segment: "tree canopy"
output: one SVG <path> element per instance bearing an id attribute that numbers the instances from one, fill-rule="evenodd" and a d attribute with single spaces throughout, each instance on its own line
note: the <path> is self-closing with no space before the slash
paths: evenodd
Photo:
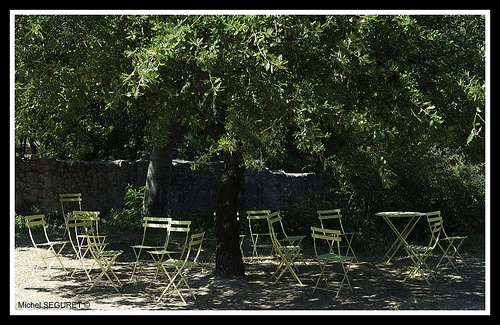
<path id="1" fill-rule="evenodd" d="M 462 165 L 484 163 L 485 89 L 485 16 L 475 15 L 158 15 L 136 16 L 103 15 L 99 16 L 19 15 L 15 17 L 15 116 L 16 140 L 19 146 L 28 140 L 42 155 L 74 159 L 142 158 L 151 152 L 151 160 L 163 159 L 158 166 L 168 164 L 174 154 L 202 162 L 219 156 L 226 161 L 226 177 L 240 177 L 243 166 L 257 168 L 268 163 L 277 168 L 305 168 L 346 180 L 358 179 L 356 192 L 366 194 L 365 201 L 377 201 L 372 192 L 394 187 L 413 188 L 409 175 L 435 175 L 436 158 L 455 157 Z M 225 221 L 224 211 L 235 215 L 235 205 L 221 201 L 217 213 Z M 227 182 L 227 195 L 238 182 Z M 369 182 L 358 181 L 369 174 Z M 158 189 L 159 196 L 165 196 L 164 189 Z M 168 183 L 168 178 L 161 178 L 160 183 Z M 155 170 L 150 163 L 151 179 Z M 151 190 L 159 185 L 151 182 Z"/>
<path id="2" fill-rule="evenodd" d="M 344 140 L 357 152 L 376 148 L 380 153 L 409 145 L 429 147 L 429 143 L 460 152 L 477 161 L 484 161 L 484 69 L 485 35 L 484 17 L 477 15 L 375 16 L 239 16 L 235 15 L 199 16 L 21 16 L 16 16 L 16 136 L 34 138 L 46 155 L 79 159 L 107 158 L 113 155 L 115 143 L 133 149 L 116 153 L 125 156 L 140 156 L 135 151 L 148 152 L 147 146 L 166 135 L 161 124 L 173 118 L 183 120 L 195 129 L 213 122 L 212 106 L 219 102 L 227 106 L 233 133 L 254 142 L 281 125 L 293 130 L 294 142 L 299 149 L 321 153 L 323 157 L 335 160 L 328 145 L 339 147 Z M 123 140 L 123 131 L 134 136 Z"/>

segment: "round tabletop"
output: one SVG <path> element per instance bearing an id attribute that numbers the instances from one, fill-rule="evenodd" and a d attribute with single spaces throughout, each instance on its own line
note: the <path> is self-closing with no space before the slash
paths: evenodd
<path id="1" fill-rule="evenodd" d="M 426 213 L 416 212 L 406 212 L 396 211 L 394 212 L 381 212 L 375 213 L 376 216 L 389 217 L 407 217 L 424 216 L 425 214 Z"/>

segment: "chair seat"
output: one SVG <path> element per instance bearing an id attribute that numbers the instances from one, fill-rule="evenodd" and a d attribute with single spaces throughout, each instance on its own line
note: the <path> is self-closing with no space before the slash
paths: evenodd
<path id="1" fill-rule="evenodd" d="M 463 240 L 467 238 L 467 236 L 453 236 L 449 237 L 441 238 L 440 241 L 444 241 L 457 240 Z"/>
<path id="2" fill-rule="evenodd" d="M 130 248 L 146 249 L 161 249 L 165 247 L 163 246 L 159 246 L 143 245 L 134 245 L 129 247 L 132 247 Z"/>
<path id="3" fill-rule="evenodd" d="M 122 250 L 111 250 L 107 251 L 104 251 L 98 252 L 97 251 L 96 256 L 101 257 L 112 257 L 120 255 L 125 251 Z"/>
<path id="4" fill-rule="evenodd" d="M 279 249 L 283 251 L 294 251 L 301 250 L 301 247 L 299 246 L 279 246 Z"/>
<path id="5" fill-rule="evenodd" d="M 178 254 L 182 254 L 183 251 L 181 250 L 167 250 L 161 249 L 163 250 L 157 250 L 149 251 L 147 252 L 153 255 L 162 255 Z M 163 257 L 162 258 L 163 260 Z"/>
<path id="6" fill-rule="evenodd" d="M 410 244 L 405 247 L 406 250 L 412 250 L 422 252 L 426 252 L 429 248 L 426 246 L 418 245 L 414 244 Z"/>
<path id="7" fill-rule="evenodd" d="M 36 245 L 41 246 L 46 246 L 59 245 L 66 244 L 69 242 L 65 241 L 49 241 L 49 242 L 38 244 Z"/>
<path id="8" fill-rule="evenodd" d="M 180 267 L 182 267 L 184 264 L 187 268 L 188 267 L 194 262 L 187 260 L 189 261 L 174 259 L 170 259 L 168 260 L 161 263 L 161 264 L 165 266 Z"/>
<path id="9" fill-rule="evenodd" d="M 353 257 L 349 256 L 344 256 L 332 253 L 325 253 L 327 254 L 323 254 L 316 257 L 321 260 L 334 262 L 349 261 L 353 259 Z"/>
<path id="10" fill-rule="evenodd" d="M 307 236 L 303 236 L 300 235 L 296 236 L 289 236 L 285 238 L 278 240 L 282 242 L 285 241 L 289 241 L 291 242 L 301 240 L 305 238 Z"/>

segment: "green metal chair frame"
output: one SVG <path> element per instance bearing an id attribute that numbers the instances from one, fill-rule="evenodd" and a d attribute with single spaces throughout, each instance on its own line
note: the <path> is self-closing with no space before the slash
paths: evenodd
<path id="1" fill-rule="evenodd" d="M 135 257 L 134 267 L 130 279 L 133 279 L 136 272 L 137 268 L 141 262 L 145 262 L 147 260 L 141 260 L 141 255 L 144 250 L 160 250 L 165 248 L 168 242 L 168 227 L 173 218 L 167 217 L 153 217 L 145 216 L 142 223 L 143 229 L 143 233 L 142 237 L 141 244 L 133 245 L 131 247 L 133 250 Z M 159 245 L 153 241 L 150 237 L 154 237 L 149 233 L 154 229 L 159 229 L 164 231 L 164 241 L 162 245 Z"/>
<path id="2" fill-rule="evenodd" d="M 97 285 L 104 276 L 109 280 L 113 288 L 119 293 L 118 287 L 122 285 L 119 279 L 113 270 L 112 267 L 116 260 L 123 252 L 123 250 L 105 250 L 107 243 L 102 242 L 99 236 L 94 235 L 94 229 L 88 227 L 86 237 L 87 235 L 88 250 L 95 262 L 99 267 L 101 271 L 98 276 L 87 290 L 89 291 Z M 114 280 L 110 277 L 109 272 L 113 276 Z"/>
<path id="3" fill-rule="evenodd" d="M 301 251 L 300 245 L 305 236 L 287 236 L 284 230 L 282 219 L 279 211 L 277 211 L 268 215 L 268 221 L 271 238 L 274 250 L 278 256 L 280 261 L 278 267 L 271 277 L 275 279 L 274 283 L 276 283 L 282 276 L 287 269 L 299 283 L 301 285 L 303 285 L 300 279 L 297 275 L 294 269 L 295 267 L 294 262 Z M 274 225 L 279 223 L 280 225 L 281 231 L 283 235 L 282 239 L 277 238 L 279 233 Z M 280 270 L 281 271 L 277 277 L 277 275 Z"/>
<path id="4" fill-rule="evenodd" d="M 249 226 L 250 237 L 252 241 L 252 257 L 259 257 L 257 247 L 271 247 L 271 255 L 273 251 L 273 247 L 272 243 L 269 245 L 262 245 L 264 244 L 259 245 L 258 242 L 260 237 L 271 237 L 269 232 L 255 232 L 255 226 L 258 222 L 262 228 L 268 229 L 268 225 L 267 220 L 271 210 L 251 210 L 247 212 L 247 218 Z M 252 223 L 256 223 L 253 226 Z"/>
<path id="5" fill-rule="evenodd" d="M 342 233 L 339 235 L 345 239 L 346 245 L 340 247 L 345 247 L 347 252 L 343 255 L 348 256 L 351 252 L 353 259 L 357 264 L 358 260 L 352 248 L 352 243 L 354 236 L 355 232 L 346 232 L 342 222 L 342 218 L 341 209 L 334 209 L 330 210 L 317 210 L 318 218 L 322 228 L 337 229 L 337 227 L 325 227 L 324 222 L 326 220 L 337 220 L 338 224 Z"/>
<path id="6" fill-rule="evenodd" d="M 168 280 L 168 284 L 167 286 L 157 300 L 158 303 L 172 287 L 184 303 L 187 304 L 181 291 L 179 290 L 182 284 L 188 289 L 190 296 L 196 299 L 196 296 L 186 279 L 189 272 L 192 268 L 197 263 L 200 253 L 205 234 L 205 232 L 194 234 L 191 235 L 186 253 L 183 258 L 175 259 L 171 258 L 165 261 L 156 262 L 159 269 Z M 150 251 L 150 254 L 155 255 L 157 251 Z"/>
<path id="7" fill-rule="evenodd" d="M 174 258 L 171 256 L 177 255 L 178 259 L 182 259 L 188 247 L 189 236 L 191 221 L 187 220 L 170 220 L 167 229 L 167 239 L 164 247 L 156 250 L 148 251 L 154 262 L 157 266 L 154 276 L 151 280 L 149 285 L 150 287 L 155 280 L 160 270 L 159 264 L 161 264 L 166 256 L 169 260 Z M 175 242 L 181 238 L 181 242 Z"/>
<path id="8" fill-rule="evenodd" d="M 71 275 L 72 278 L 79 269 L 83 269 L 90 282 L 91 278 L 89 272 L 95 264 L 95 262 L 87 269 L 84 264 L 85 258 L 89 250 L 88 233 L 92 231 L 93 240 L 104 244 L 107 236 L 100 235 L 98 232 L 99 217 L 100 211 L 82 211 L 74 210 L 73 214 L 69 214 L 64 218 L 65 220 L 66 231 L 68 235 L 69 241 L 75 253 L 75 258 L 77 263 Z"/>
<path id="9" fill-rule="evenodd" d="M 46 224 L 47 224 L 45 215 L 41 214 L 42 215 L 36 215 L 26 216 L 25 219 L 31 241 L 37 253 L 50 276 L 52 276 L 51 270 L 53 263 L 57 260 L 65 272 L 66 269 L 60 258 L 61 251 L 62 251 L 67 243 L 67 241 L 51 241 L 47 233 Z M 33 233 L 35 227 L 42 227 L 43 231 L 43 235 L 40 241 Z M 34 270 L 32 275 L 34 275 L 39 266 L 37 263 Z M 46 259 L 52 259 L 51 263 L 47 263 Z M 41 251 L 45 248 L 44 252 Z"/>
<path id="10" fill-rule="evenodd" d="M 320 268 L 320 274 L 314 286 L 313 293 L 317 289 L 336 292 L 336 299 L 346 282 L 351 292 L 353 291 L 348 272 L 349 272 L 349 264 L 355 259 L 351 256 L 346 256 L 341 253 L 341 248 L 340 243 L 342 240 L 342 233 L 340 230 L 336 230 L 311 226 L 311 227 L 315 256 Z M 325 274 L 326 268 L 328 264 L 340 264 L 342 272 L 340 273 L 332 272 L 332 275 L 338 274 L 342 274 L 342 279 L 336 290 L 331 288 L 327 280 L 327 275 Z M 328 252 L 324 254 L 321 250 L 321 242 L 325 242 L 324 248 L 328 248 Z M 327 287 L 318 287 L 320 280 L 323 279 Z"/>
<path id="11" fill-rule="evenodd" d="M 442 217 L 431 217 L 427 219 L 430 227 L 430 237 L 428 245 L 424 246 L 415 244 L 410 244 L 405 247 L 406 252 L 412 261 L 413 265 L 403 281 L 406 281 L 409 277 L 413 278 L 417 273 L 420 273 L 429 286 L 430 285 L 429 278 L 430 277 L 436 281 L 436 278 L 433 273 L 433 272 L 427 263 L 427 259 L 431 256 L 439 241 L 442 228 Z M 428 276 L 423 272 L 423 268 L 429 272 L 429 276 Z"/>
<path id="12" fill-rule="evenodd" d="M 471 268 L 460 253 L 459 249 L 465 240 L 469 236 L 448 236 L 445 230 L 444 226 L 444 222 L 441 216 L 441 211 L 435 211 L 426 213 L 427 219 L 440 218 L 442 223 L 441 228 L 441 236 L 437 244 L 442 253 L 442 255 L 439 261 L 436 266 L 437 269 L 442 263 L 444 258 L 446 258 L 447 262 L 444 267 L 451 265 L 458 274 L 458 270 L 455 265 L 453 261 L 458 255 L 467 268 Z"/>

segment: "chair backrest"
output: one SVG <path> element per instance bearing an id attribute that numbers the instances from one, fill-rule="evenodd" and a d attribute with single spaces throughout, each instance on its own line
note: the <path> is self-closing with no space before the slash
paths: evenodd
<path id="1" fill-rule="evenodd" d="M 436 220 L 441 221 L 441 231 L 444 237 L 448 237 L 447 236 L 444 226 L 444 221 L 439 210 L 435 211 L 429 212 L 426 213 L 427 219 L 429 224 L 436 221 Z"/>
<path id="2" fill-rule="evenodd" d="M 99 258 L 98 252 L 104 251 L 105 248 L 107 244 L 103 241 L 99 239 L 99 236 L 97 236 L 93 233 L 93 229 L 88 227 L 88 231 L 86 233 L 84 238 L 85 238 L 87 242 L 85 246 L 88 247 L 88 252 L 89 250 L 93 258 L 97 261 Z M 85 257 L 85 254 L 83 254 L 82 257 Z"/>
<path id="3" fill-rule="evenodd" d="M 331 228 L 331 225 L 328 226 L 330 227 L 326 227 L 324 223 L 325 220 L 331 220 L 336 221 L 342 232 L 343 233 L 345 233 L 342 222 L 342 218 L 341 209 L 332 209 L 330 210 L 318 210 L 317 212 L 319 221 L 320 220 L 321 228 Z"/>
<path id="4" fill-rule="evenodd" d="M 165 248 L 170 251 L 177 251 L 183 256 L 188 245 L 191 221 L 187 220 L 170 220 L 168 227 L 167 239 L 165 244 Z"/>
<path id="5" fill-rule="evenodd" d="M 187 253 L 185 254 L 184 261 L 184 265 L 189 261 L 193 263 L 193 264 L 196 263 L 199 256 L 204 238 L 205 232 L 201 232 L 201 233 L 192 234 L 190 237 Z"/>
<path id="6" fill-rule="evenodd" d="M 47 234 L 46 225 L 46 219 L 44 214 L 39 214 L 41 215 L 36 215 L 26 216 L 25 219 L 27 227 L 29 232 L 30 238 L 34 247 L 37 248 L 37 242 L 38 244 L 45 243 L 50 242 L 50 241 Z M 43 236 L 39 236 L 43 238 L 38 238 L 34 233 L 34 229 L 32 229 L 37 227 L 42 227 Z"/>
<path id="7" fill-rule="evenodd" d="M 341 255 L 340 247 L 341 237 L 340 238 L 341 231 L 332 229 L 325 228 L 321 228 L 312 226 L 311 228 L 315 254 L 317 257 L 323 253 L 320 249 L 323 247 L 328 250 L 329 253 L 335 253 L 333 254 Z M 325 242 L 326 245 L 320 245 L 321 241 Z"/>
<path id="8" fill-rule="evenodd" d="M 429 223 L 430 230 L 431 236 L 428 246 L 429 248 L 434 249 L 438 242 L 440 237 L 441 232 L 445 231 L 444 230 L 443 225 L 443 220 L 440 214 L 440 211 L 435 211 L 427 213 L 426 214 L 428 223 Z"/>
<path id="9" fill-rule="evenodd" d="M 280 211 L 277 211 L 270 214 L 269 214 L 268 218 L 268 222 L 269 230 L 272 242 L 275 249 L 278 250 L 280 245 L 280 244 L 279 240 L 287 237 L 282 220 L 282 216 L 280 215 Z"/>
<path id="10" fill-rule="evenodd" d="M 251 211 L 246 211 L 250 234 L 254 234 L 261 233 L 266 230 L 268 229 L 268 222 L 267 224 L 268 215 L 270 214 L 271 210 L 249 210 Z M 260 227 L 259 229 L 259 225 L 260 223 Z"/>
<path id="11" fill-rule="evenodd" d="M 276 211 L 274 212 L 269 214 L 268 216 L 268 220 L 269 230 L 272 238 L 272 240 L 274 236 L 274 239 L 279 241 L 279 239 L 286 238 L 287 236 L 282 220 L 281 212 L 280 211 Z"/>
<path id="12" fill-rule="evenodd" d="M 162 246 L 166 246 L 168 238 L 168 226 L 172 219 L 169 217 L 156 217 L 144 216 L 142 224 L 143 228 L 143 234 L 141 242 L 141 245 L 145 245 Z M 159 239 L 161 241 L 161 245 L 157 242 Z M 160 239 L 157 238 L 159 235 Z"/>
<path id="13" fill-rule="evenodd" d="M 59 196 L 61 204 L 62 212 L 63 216 L 65 216 L 64 207 L 64 202 L 77 202 L 80 211 L 82 208 L 81 204 L 82 200 L 82 196 L 81 193 L 67 193 L 63 194 L 59 194 Z"/>
<path id="14" fill-rule="evenodd" d="M 92 219 L 87 216 L 77 215 L 79 216 L 66 216 L 65 219 L 66 231 L 68 234 L 69 240 L 77 256 L 80 254 L 81 250 L 84 240 L 81 236 L 87 235 L 88 231 L 92 228 L 94 223 Z"/>
<path id="15" fill-rule="evenodd" d="M 99 235 L 99 226 L 100 216 L 99 218 L 100 212 L 98 211 L 88 211 L 74 210 L 73 213 L 73 217 L 75 217 L 83 221 L 83 220 L 87 220 L 91 221 L 92 225 L 92 229 L 95 230 L 94 236 L 95 235 Z"/>

